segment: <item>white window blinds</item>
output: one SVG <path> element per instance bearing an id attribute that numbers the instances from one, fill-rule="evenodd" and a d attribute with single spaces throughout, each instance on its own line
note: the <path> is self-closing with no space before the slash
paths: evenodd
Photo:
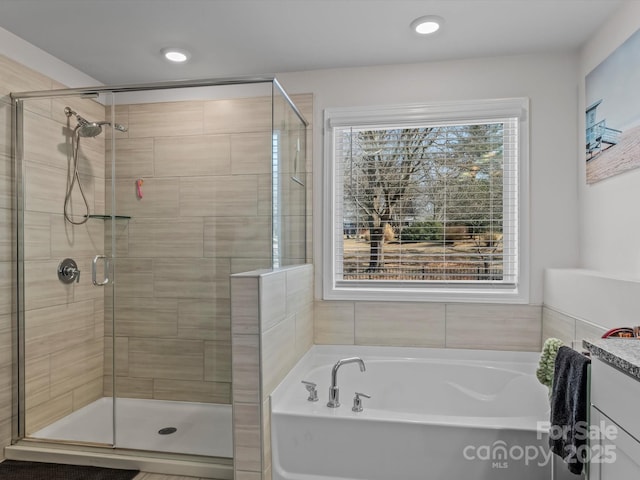
<path id="1" fill-rule="evenodd" d="M 371 122 L 336 125 L 332 128 L 333 180 L 333 250 L 333 286 L 349 289 L 384 288 L 435 288 L 444 287 L 492 289 L 517 288 L 519 272 L 519 118 L 515 115 L 497 118 L 393 123 Z"/>

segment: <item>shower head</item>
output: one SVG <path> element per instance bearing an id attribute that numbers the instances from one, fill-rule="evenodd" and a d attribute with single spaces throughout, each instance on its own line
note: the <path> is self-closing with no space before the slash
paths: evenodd
<path id="1" fill-rule="evenodd" d="M 95 122 L 91 122 L 85 119 L 69 107 L 65 107 L 64 111 L 67 117 L 75 116 L 78 123 L 74 130 L 76 131 L 80 137 L 95 137 L 102 133 L 102 125 L 111 125 L 111 123 L 107 121 Z M 127 132 L 128 128 L 120 124 L 115 123 L 113 127 L 117 130 L 123 132 Z"/>
<path id="2" fill-rule="evenodd" d="M 77 127 L 76 127 L 78 135 L 82 137 L 95 137 L 102 133 L 102 126 L 94 122 L 90 122 L 82 123 L 79 120 Z"/>

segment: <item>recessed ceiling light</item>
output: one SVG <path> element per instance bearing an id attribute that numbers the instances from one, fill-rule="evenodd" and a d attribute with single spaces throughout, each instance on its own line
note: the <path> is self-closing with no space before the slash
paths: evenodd
<path id="1" fill-rule="evenodd" d="M 429 16 L 423 16 L 416 19 L 411 23 L 411 28 L 417 33 L 421 35 L 425 35 L 432 34 L 438 31 L 441 27 L 444 21 L 441 17 L 431 15 Z"/>
<path id="2" fill-rule="evenodd" d="M 189 52 L 183 49 L 177 48 L 165 48 L 161 50 L 161 52 L 165 59 L 171 62 L 176 63 L 182 63 L 187 61 L 191 56 Z"/>

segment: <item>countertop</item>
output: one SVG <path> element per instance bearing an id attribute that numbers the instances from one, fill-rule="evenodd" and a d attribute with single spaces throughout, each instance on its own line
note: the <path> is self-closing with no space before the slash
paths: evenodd
<path id="1" fill-rule="evenodd" d="M 640 381 L 640 340 L 632 338 L 631 339 L 619 338 L 609 338 L 591 341 L 583 340 L 583 346 L 590 352 L 592 357 L 595 357 L 611 365 L 639 381 Z"/>

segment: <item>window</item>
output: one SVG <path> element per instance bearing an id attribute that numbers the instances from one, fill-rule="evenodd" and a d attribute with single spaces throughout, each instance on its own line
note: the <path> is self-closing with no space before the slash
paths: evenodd
<path id="1" fill-rule="evenodd" d="M 423 105 L 325 110 L 325 195 L 323 287 L 325 299 L 346 299 L 527 302 L 528 298 L 527 251 L 527 116 L 528 102 L 525 98 Z"/>

